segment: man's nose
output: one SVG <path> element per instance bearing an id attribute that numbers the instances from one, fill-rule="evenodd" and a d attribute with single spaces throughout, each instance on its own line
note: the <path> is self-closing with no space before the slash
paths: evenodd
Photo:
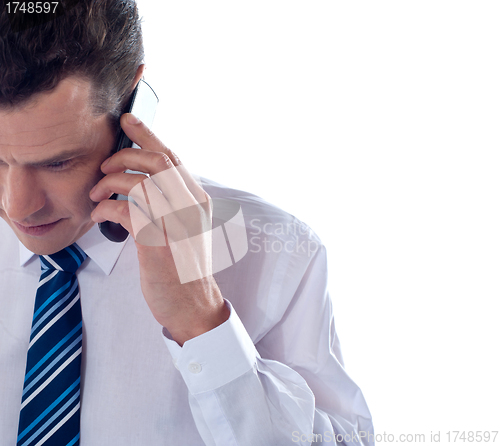
<path id="1" fill-rule="evenodd" d="M 30 223 L 29 217 L 45 206 L 45 193 L 38 181 L 35 173 L 22 168 L 16 169 L 10 168 L 3 184 L 3 189 L 1 199 L 2 207 L 10 220 L 20 223 Z"/>

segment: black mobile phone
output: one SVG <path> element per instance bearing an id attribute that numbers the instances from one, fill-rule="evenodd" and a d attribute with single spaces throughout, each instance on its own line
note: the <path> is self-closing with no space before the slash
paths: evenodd
<path id="1" fill-rule="evenodd" d="M 150 129 L 154 119 L 158 98 L 154 91 L 146 82 L 141 79 L 138 83 L 131 97 L 125 113 L 132 113 L 138 118 Z M 110 221 L 106 221 L 98 224 L 101 233 L 111 241 L 119 243 L 125 241 L 128 235 L 128 231 L 119 224 Z M 113 154 L 124 148 L 129 147 L 140 149 L 134 142 L 129 139 L 121 128 L 117 140 L 117 144 L 113 152 Z M 113 194 L 109 199 L 124 200 L 128 200 L 128 197 L 118 194 Z M 138 173 L 143 174 L 142 172 L 127 170 L 126 173 Z"/>

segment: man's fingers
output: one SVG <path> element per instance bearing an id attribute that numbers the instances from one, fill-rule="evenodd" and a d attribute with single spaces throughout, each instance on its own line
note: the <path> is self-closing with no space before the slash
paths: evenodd
<path id="1" fill-rule="evenodd" d="M 174 166 L 179 166 L 181 162 L 177 155 L 164 145 L 148 127 L 140 120 L 130 113 L 125 113 L 120 120 L 120 125 L 129 138 L 140 147 L 147 150 L 165 153 L 171 160 Z M 138 121 L 138 124 L 133 122 Z"/>
<path id="2" fill-rule="evenodd" d="M 198 203 L 203 203 L 210 199 L 208 195 L 189 172 L 184 165 L 180 165 L 176 167 L 176 168 L 179 173 L 183 179 L 187 187 Z"/>
<path id="3" fill-rule="evenodd" d="M 127 169 L 146 173 L 152 175 L 170 169 L 175 167 L 172 161 L 165 153 L 157 151 L 151 151 L 147 149 L 142 149 L 124 148 L 103 162 L 101 166 L 101 171 L 106 174 L 123 172 Z"/>
<path id="4" fill-rule="evenodd" d="M 141 120 L 136 124 L 133 123 L 134 119 L 138 120 L 131 113 L 126 113 L 121 116 L 120 120 L 120 124 L 123 130 L 130 139 L 141 148 L 146 150 L 166 153 L 169 157 L 169 150 L 156 136 Z M 179 162 L 177 156 L 172 156 L 172 161 L 175 165 Z"/>
<path id="5" fill-rule="evenodd" d="M 139 150 L 128 148 L 123 149 L 106 160 L 100 168 L 107 176 L 98 184 L 97 191 L 92 192 L 91 197 L 95 202 L 108 198 L 111 192 L 119 193 L 132 197 L 149 220 L 158 227 L 162 226 L 170 240 L 179 240 L 211 230 L 211 201 L 208 195 L 181 163 L 178 157 L 170 150 L 141 122 L 135 124 L 131 122 L 132 115 L 126 114 L 121 117 L 121 125 L 126 134 L 143 149 Z M 123 171 L 128 170 L 150 174 L 150 180 L 140 174 L 137 179 Z"/>
<path id="6" fill-rule="evenodd" d="M 129 203 L 128 201 L 105 200 L 97 205 L 91 215 L 92 220 L 98 223 L 101 223 L 105 221 L 110 221 L 122 225 L 130 234 L 134 234 L 130 216 Z"/>
<path id="7" fill-rule="evenodd" d="M 115 154 L 109 159 L 108 163 L 104 164 L 101 169 L 105 174 L 110 175 L 122 172 L 128 169 L 146 173 L 150 175 L 152 180 L 170 203 L 175 210 L 190 206 L 197 203 L 196 199 L 192 194 L 183 178 L 171 161 L 165 153 L 127 148 Z"/>
<path id="8" fill-rule="evenodd" d="M 92 220 L 98 223 L 109 221 L 122 225 L 132 236 L 138 243 L 147 246 L 168 246 L 168 239 L 163 229 L 149 219 L 139 208 L 129 201 L 122 200 L 118 201 L 112 200 L 105 200 L 99 204 L 91 214 Z"/>
<path id="9" fill-rule="evenodd" d="M 140 175 L 122 173 L 118 174 L 112 174 L 102 179 L 90 196 L 95 201 L 101 201 L 99 208 L 95 215 L 103 221 L 108 220 L 121 224 L 122 220 L 118 221 L 121 217 L 117 214 L 126 214 L 123 203 L 129 203 L 132 233 L 141 235 L 139 239 L 134 237 L 139 243 L 151 246 L 165 246 L 165 231 L 170 240 L 180 240 L 186 238 L 190 234 L 199 232 L 198 228 L 201 224 L 202 211 L 198 212 L 194 209 L 198 204 L 185 207 L 176 213 L 168 201 L 150 178 Z M 134 202 L 123 201 L 107 200 L 113 192 L 129 196 Z M 157 235 L 152 227 L 146 231 L 142 228 L 155 224 L 160 231 Z M 184 223 L 180 221 L 178 217 L 184 217 Z M 156 240 L 151 241 L 153 235 Z M 111 201 L 111 205 L 106 203 Z M 132 188 L 128 190 L 132 184 Z M 127 226 L 127 230 L 131 229 Z"/>
<path id="10" fill-rule="evenodd" d="M 130 195 L 131 192 L 138 192 L 142 190 L 141 183 L 146 180 L 148 180 L 148 176 L 135 174 L 115 173 L 106 176 L 98 182 L 94 189 L 90 192 L 89 196 L 93 201 L 100 202 L 109 198 L 114 193 L 126 196 Z M 132 197 L 142 209 L 148 210 L 148 204 L 143 194 L 139 193 L 135 193 Z"/>
<path id="11" fill-rule="evenodd" d="M 131 123 L 135 117 L 129 113 L 122 115 L 120 123 L 123 129 L 129 138 L 142 148 L 153 152 L 162 153 L 167 156 L 165 160 L 158 159 L 152 171 L 141 170 L 141 168 L 131 169 L 141 171 L 153 175 L 172 166 L 168 165 L 168 160 L 177 170 L 187 186 L 188 189 L 195 198 L 199 204 L 206 201 L 205 192 L 201 187 L 194 179 L 182 163 L 178 156 L 174 152 L 164 145 L 144 123 L 140 122 L 136 124 Z M 142 169 L 147 169 L 144 165 Z"/>

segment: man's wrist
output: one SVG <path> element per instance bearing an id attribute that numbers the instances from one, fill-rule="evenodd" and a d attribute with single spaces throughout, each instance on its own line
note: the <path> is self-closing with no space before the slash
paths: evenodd
<path id="1" fill-rule="evenodd" d="M 227 321 L 230 315 L 230 311 L 222 298 L 221 301 L 213 310 L 207 311 L 200 317 L 193 321 L 185 321 L 178 327 L 166 327 L 172 338 L 175 341 L 181 346 L 187 341 L 210 331 Z"/>
<path id="2" fill-rule="evenodd" d="M 230 302 L 225 300 L 226 305 L 230 313 L 229 319 L 218 327 L 185 343 L 183 347 L 173 340 L 167 329 L 163 328 L 163 335 L 165 343 L 172 357 L 173 363 L 182 376 L 191 394 L 196 394 L 216 389 L 232 381 L 253 368 L 259 355 L 252 340 Z"/>

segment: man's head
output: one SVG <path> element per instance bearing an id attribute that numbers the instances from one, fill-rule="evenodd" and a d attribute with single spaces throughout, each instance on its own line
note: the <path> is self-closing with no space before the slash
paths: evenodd
<path id="1" fill-rule="evenodd" d="M 79 2 L 60 17 L 46 23 L 14 32 L 5 10 L 0 14 L 0 216 L 8 223 L 25 246 L 39 254 L 51 254 L 74 242 L 94 225 L 89 215 L 95 206 L 88 196 L 91 189 L 102 176 L 99 165 L 110 155 L 115 142 L 118 119 L 142 73 L 143 50 L 139 17 L 133 0 L 85 0 Z M 55 223 L 47 228 L 41 225 Z"/>
<path id="2" fill-rule="evenodd" d="M 144 54 L 140 21 L 137 8 L 134 0 L 66 0 L 59 2 L 58 9 L 65 12 L 60 16 L 41 24 L 37 25 L 37 16 L 32 14 L 32 27 L 27 21 L 25 13 L 7 14 L 7 7 L 0 11 L 0 108 L 8 108 L 22 105 L 31 100 L 36 94 L 54 89 L 63 79 L 72 75 L 76 75 L 90 81 L 93 88 L 91 98 L 95 114 L 108 113 L 116 126 L 130 93 L 130 89 L 138 68 L 143 62 Z M 15 31 L 19 26 L 19 22 L 23 24 L 21 31 Z"/>

